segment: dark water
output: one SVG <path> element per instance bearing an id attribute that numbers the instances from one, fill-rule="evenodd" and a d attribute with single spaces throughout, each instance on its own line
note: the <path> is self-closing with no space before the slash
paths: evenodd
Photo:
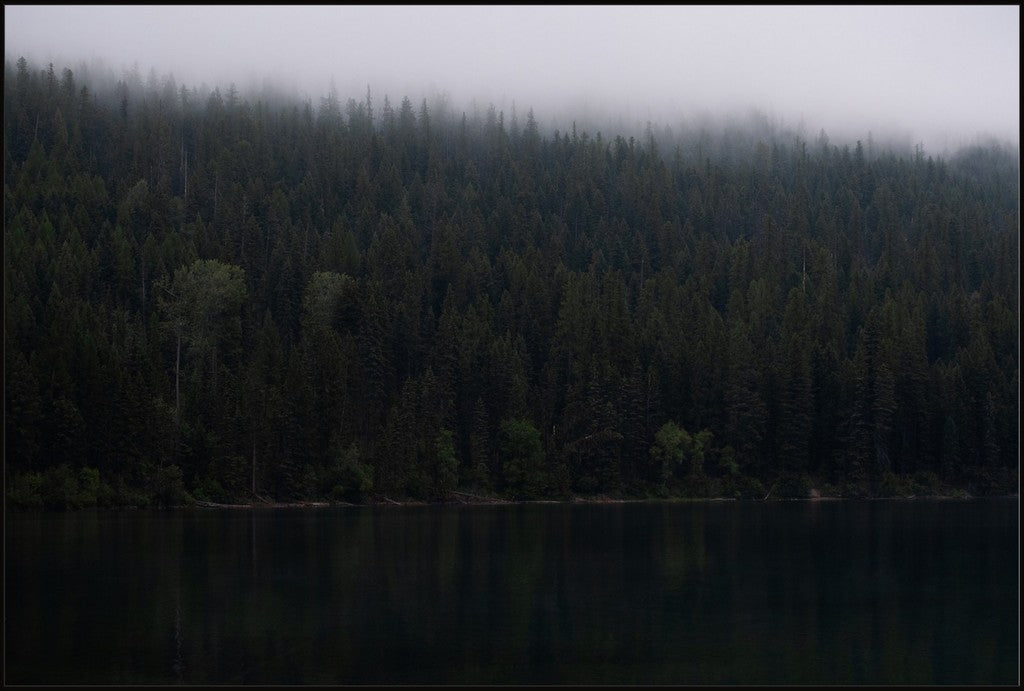
<path id="1" fill-rule="evenodd" d="M 730 684 L 1017 683 L 1019 668 L 1018 500 L 550 505 L 100 512 L 6 517 L 5 614 L 6 682 L 63 684 L 208 683 L 373 683 Z"/>

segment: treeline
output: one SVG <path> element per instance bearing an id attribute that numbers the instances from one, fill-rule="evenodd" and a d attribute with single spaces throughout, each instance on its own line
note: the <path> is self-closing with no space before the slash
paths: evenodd
<path id="1" fill-rule="evenodd" d="M 517 497 L 666 494 L 758 496 L 776 487 L 829 483 L 846 495 L 927 490 L 946 484 L 973 488 L 1016 487 L 1019 405 L 1019 168 L 1015 149 L 976 147 L 948 160 L 831 144 L 781 132 L 764 137 L 731 133 L 705 147 L 708 134 L 682 131 L 666 141 L 540 130 L 531 110 L 523 119 L 490 109 L 472 116 L 423 103 L 324 98 L 318 103 L 241 97 L 234 88 L 202 94 L 164 79 L 78 82 L 70 69 L 36 68 L 21 59 L 4 67 L 5 476 L 9 503 L 46 506 L 248 499 L 443 499 L 452 491 Z"/>

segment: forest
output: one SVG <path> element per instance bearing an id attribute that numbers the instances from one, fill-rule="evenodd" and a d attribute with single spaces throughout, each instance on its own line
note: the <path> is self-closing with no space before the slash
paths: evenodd
<path id="1" fill-rule="evenodd" d="M 89 75 L 20 60 L 4 62 L 4 476 L 7 507 L 166 506 L 190 503 L 445 501 L 467 496 L 509 499 L 696 497 L 873 496 L 1016 494 L 1019 480 L 1019 154 L 1015 145 L 981 142 L 942 156 L 864 141 L 836 142 L 770 126 L 646 128 L 642 133 L 542 128 L 532 111 L 458 110 L 444 100 L 328 95 L 316 100 L 179 85 L 170 77 Z"/>

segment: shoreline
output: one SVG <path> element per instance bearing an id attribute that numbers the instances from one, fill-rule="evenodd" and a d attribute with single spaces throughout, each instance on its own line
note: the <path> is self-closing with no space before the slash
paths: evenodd
<path id="1" fill-rule="evenodd" d="M 410 500 L 400 501 L 387 498 L 363 503 L 320 501 L 225 503 L 199 501 L 169 508 L 250 509 L 297 509 L 351 507 L 355 508 L 397 506 L 401 507 L 422 506 L 466 506 L 560 504 L 582 504 L 603 505 L 649 503 L 746 502 L 768 503 L 791 502 L 881 501 L 962 501 L 978 499 L 1019 499 L 1019 494 L 996 495 L 980 497 L 968 494 L 958 496 L 946 495 L 920 495 L 881 497 L 847 497 L 827 496 L 787 497 L 760 499 L 741 499 L 733 497 L 680 497 L 624 498 L 602 497 L 574 497 L 566 499 L 543 499 L 519 500 L 500 498 L 481 498 L 475 501 L 456 500 L 438 501 Z M 110 507 L 115 508 L 137 508 L 133 507 Z"/>
<path id="2" fill-rule="evenodd" d="M 1003 494 L 978 496 L 966 494 L 958 496 L 943 495 L 876 497 L 816 497 L 796 498 L 740 499 L 732 497 L 681 497 L 620 499 L 616 498 L 584 498 L 529 500 L 494 499 L 483 501 L 433 501 L 411 500 L 405 501 L 381 500 L 362 503 L 318 501 L 227 503 L 200 501 L 163 507 L 129 505 L 115 506 L 95 506 L 66 509 L 29 508 L 6 506 L 5 513 L 16 514 L 49 513 L 75 513 L 83 511 L 115 511 L 196 509 L 211 510 L 288 510 L 344 508 L 401 507 L 472 507 L 552 504 L 575 505 L 658 504 L 709 503 L 734 502 L 757 503 L 779 503 L 796 502 L 823 503 L 861 501 L 899 501 L 903 502 L 940 501 L 950 502 L 995 499 L 1019 499 L 1019 494 Z"/>

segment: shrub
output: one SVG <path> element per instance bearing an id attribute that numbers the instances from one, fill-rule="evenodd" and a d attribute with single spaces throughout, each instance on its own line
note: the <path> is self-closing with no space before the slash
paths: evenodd
<path id="1" fill-rule="evenodd" d="M 361 462 L 358 444 L 353 443 L 343 452 L 336 454 L 336 460 L 334 469 L 330 474 L 333 485 L 328 494 L 329 498 L 335 501 L 356 501 L 371 493 L 373 486 L 373 468 L 371 464 Z"/>
<path id="2" fill-rule="evenodd" d="M 695 474 L 691 473 L 684 478 L 680 484 L 680 492 L 683 497 L 704 498 L 712 496 L 712 487 L 707 476 Z"/>
<path id="3" fill-rule="evenodd" d="M 723 481 L 723 495 L 739 499 L 763 499 L 767 491 L 762 483 L 759 479 L 742 475 L 725 478 Z"/>
<path id="4" fill-rule="evenodd" d="M 544 464 L 544 451 L 539 432 L 530 420 L 518 418 L 503 420 L 499 430 L 499 453 L 502 461 L 507 491 L 516 499 L 531 499 L 540 494 L 545 480 L 543 476 Z"/>
<path id="5" fill-rule="evenodd" d="M 114 489 L 114 498 L 117 506 L 143 508 L 150 506 L 153 501 L 152 495 L 136 488 L 130 487 L 126 485 L 123 479 L 119 478 Z"/>
<path id="6" fill-rule="evenodd" d="M 808 498 L 811 492 L 811 483 L 809 478 L 805 475 L 794 473 L 784 473 L 777 479 L 772 496 L 779 498 L 797 498 L 801 499 Z"/>
<path id="7" fill-rule="evenodd" d="M 844 498 L 856 498 L 861 499 L 870 496 L 869 486 L 866 481 L 860 480 L 846 482 L 841 485 L 840 495 Z"/>
<path id="8" fill-rule="evenodd" d="M 730 444 L 716 451 L 717 463 L 720 470 L 725 476 L 734 478 L 740 476 L 740 467 L 736 457 L 735 451 Z"/>
<path id="9" fill-rule="evenodd" d="M 223 503 L 228 501 L 228 496 L 221 484 L 216 479 L 209 477 L 204 477 L 198 480 L 193 491 L 193 496 L 196 500 L 201 501 L 217 503 Z"/>
<path id="10" fill-rule="evenodd" d="M 7 499 L 14 508 L 45 508 L 51 510 L 65 510 L 96 506 L 110 506 L 116 503 L 115 493 L 109 486 L 101 481 L 99 471 L 93 468 L 83 467 L 76 472 L 69 464 L 63 464 L 40 473 L 32 472 L 13 477 L 7 491 Z"/>
<path id="11" fill-rule="evenodd" d="M 29 472 L 18 476 L 14 476 L 7 488 L 7 500 L 10 506 L 20 509 L 41 509 L 44 505 L 42 497 L 43 476 L 39 473 Z"/>
<path id="12" fill-rule="evenodd" d="M 938 477 L 934 472 L 928 471 L 918 471 L 913 475 L 912 482 L 913 489 L 915 494 L 927 496 L 936 495 L 939 485 Z"/>
<path id="13" fill-rule="evenodd" d="M 880 497 L 903 497 L 911 494 L 905 480 L 891 472 L 887 471 L 882 474 L 878 483 L 876 491 L 876 495 Z"/>
<path id="14" fill-rule="evenodd" d="M 156 469 L 151 485 L 154 497 L 157 504 L 162 507 L 179 506 L 186 504 L 190 499 L 184 487 L 182 471 L 177 465 L 169 465 Z"/>
<path id="15" fill-rule="evenodd" d="M 96 506 L 100 490 L 100 480 L 99 471 L 93 468 L 83 467 L 78 471 L 78 504 L 81 506 Z"/>
<path id="16" fill-rule="evenodd" d="M 44 472 L 41 490 L 42 500 L 45 508 L 53 510 L 62 510 L 80 507 L 78 480 L 75 473 L 67 463 Z"/>
<path id="17" fill-rule="evenodd" d="M 971 468 L 965 474 L 971 494 L 978 497 L 1012 495 L 1019 493 L 1019 476 L 1016 469 L 1008 468 Z"/>
<path id="18" fill-rule="evenodd" d="M 823 497 L 843 497 L 844 495 L 843 490 L 839 487 L 830 483 L 823 483 L 820 488 L 820 495 Z"/>
<path id="19" fill-rule="evenodd" d="M 373 487 L 373 468 L 370 464 L 359 463 L 354 465 L 350 469 L 350 484 L 360 496 L 364 496 L 370 493 Z"/>

